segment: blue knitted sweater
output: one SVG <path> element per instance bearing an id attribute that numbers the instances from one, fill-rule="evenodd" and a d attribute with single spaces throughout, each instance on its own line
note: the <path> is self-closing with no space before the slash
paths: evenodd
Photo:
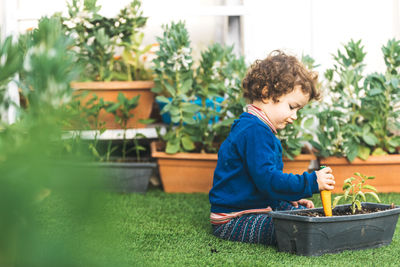
<path id="1" fill-rule="evenodd" d="M 306 172 L 302 174 L 289 174 L 283 173 L 282 149 L 280 141 L 273 133 L 267 125 L 254 115 L 245 112 L 233 123 L 229 136 L 222 144 L 218 153 L 218 160 L 216 168 L 214 172 L 213 186 L 209 193 L 209 198 L 211 205 L 211 212 L 222 213 L 239 211 L 249 209 L 265 208 L 269 206 L 273 209 L 277 208 L 279 200 L 294 201 L 311 196 L 319 191 L 315 172 L 310 173 Z"/>

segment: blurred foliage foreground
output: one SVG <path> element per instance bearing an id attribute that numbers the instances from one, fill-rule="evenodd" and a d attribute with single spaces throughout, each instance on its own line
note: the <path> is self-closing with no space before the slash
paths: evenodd
<path id="1" fill-rule="evenodd" d="M 119 266 L 113 262 L 111 249 L 116 236 L 110 220 L 111 216 L 104 211 L 106 192 L 100 175 L 86 166 L 84 153 L 67 153 L 62 128 L 63 122 L 68 116 L 63 106 L 71 97 L 70 81 L 75 77 L 72 55 L 66 52 L 70 41 L 61 31 L 60 20 L 44 18 L 39 22 L 39 27 L 32 32 L 18 37 L 17 42 L 10 37 L 0 41 L 0 55 L 3 59 L 0 68 L 7 71 L 0 74 L 0 108 L 6 108 L 14 104 L 7 99 L 5 86 L 10 82 L 16 82 L 29 102 L 29 108 L 25 110 L 18 109 L 18 119 L 13 125 L 0 124 L 0 266 Z M 43 203 L 54 199 L 58 202 L 53 207 L 43 209 Z M 14 80 L 18 74 L 19 82 Z M 49 229 L 50 225 L 58 229 Z"/>

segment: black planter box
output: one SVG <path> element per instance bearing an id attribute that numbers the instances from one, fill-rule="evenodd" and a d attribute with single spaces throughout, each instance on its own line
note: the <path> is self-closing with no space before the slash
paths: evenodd
<path id="1" fill-rule="evenodd" d="M 152 162 L 144 163 L 125 163 L 105 162 L 103 163 L 97 163 L 98 168 L 102 171 L 102 173 L 108 182 L 115 191 L 121 193 L 145 193 L 147 190 L 150 178 L 152 176 L 153 172 L 157 165 L 156 163 L 150 163 Z"/>
<path id="2" fill-rule="evenodd" d="M 274 211 L 269 214 L 273 218 L 278 246 L 278 251 L 294 253 L 298 255 L 313 256 L 318 256 L 327 253 L 337 253 L 346 250 L 357 250 L 378 247 L 390 244 L 396 227 L 400 211 L 400 207 L 390 208 L 390 205 L 371 203 L 362 203 L 362 207 L 384 209 L 386 209 L 382 211 L 366 214 L 325 217 L 313 217 L 297 215 L 304 210 L 288 211 Z M 351 205 L 336 206 L 335 210 L 343 210 L 348 209 Z M 310 210 L 323 212 L 323 208 L 310 209 Z"/>
<path id="3" fill-rule="evenodd" d="M 157 164 L 153 162 L 145 162 L 141 163 L 133 162 L 92 162 L 90 163 L 86 163 L 76 164 L 75 167 L 79 167 L 87 174 L 86 178 L 98 181 L 100 185 L 105 186 L 115 192 L 122 193 L 146 193 L 150 179 L 154 172 L 157 166 Z"/>

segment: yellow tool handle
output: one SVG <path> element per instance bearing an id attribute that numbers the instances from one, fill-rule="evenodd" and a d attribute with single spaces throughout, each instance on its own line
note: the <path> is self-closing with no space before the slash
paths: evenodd
<path id="1" fill-rule="evenodd" d="M 320 194 L 322 203 L 325 216 L 329 217 L 332 216 L 331 195 L 331 191 L 327 190 L 323 190 L 319 192 L 321 193 Z M 325 168 L 327 166 L 321 166 L 321 169 Z"/>
<path id="2" fill-rule="evenodd" d="M 327 190 L 324 190 L 320 192 L 323 208 L 325 216 L 330 217 L 328 216 L 332 216 L 331 195 L 331 191 Z"/>

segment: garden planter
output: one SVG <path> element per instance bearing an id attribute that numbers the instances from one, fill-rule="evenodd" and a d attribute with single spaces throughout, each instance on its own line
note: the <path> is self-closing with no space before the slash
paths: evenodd
<path id="1" fill-rule="evenodd" d="M 383 209 L 384 210 L 372 213 L 352 215 L 325 217 L 312 217 L 297 215 L 304 210 L 286 211 L 276 211 L 269 213 L 273 219 L 279 251 L 293 253 L 299 255 L 312 256 L 316 256 L 328 253 L 335 253 L 347 250 L 357 250 L 378 247 L 390 244 L 397 224 L 400 208 L 397 207 L 390 209 L 390 205 L 377 204 L 373 203 L 362 203 L 363 207 Z M 338 206 L 334 209 L 348 209 L 351 204 Z M 317 210 L 322 212 L 322 208 L 317 209 L 310 209 L 310 211 Z"/>
<path id="2" fill-rule="evenodd" d="M 214 169 L 215 169 L 217 162 L 217 154 L 195 153 L 179 153 L 171 155 L 166 153 L 157 151 L 157 143 L 152 141 L 151 145 L 152 157 L 157 158 L 157 164 L 158 162 L 160 176 L 163 186 L 165 192 L 171 193 L 175 192 L 190 193 L 199 192 L 208 193 L 212 186 Z"/>
<path id="3" fill-rule="evenodd" d="M 148 162 L 143 163 L 131 162 L 96 162 L 84 164 L 86 168 L 94 168 L 99 175 L 101 175 L 107 185 L 114 191 L 121 193 L 145 193 L 148 187 L 149 181 L 156 167 L 156 163 Z"/>
<path id="4" fill-rule="evenodd" d="M 301 174 L 306 171 L 309 171 L 309 167 L 312 160 L 316 160 L 317 159 L 315 155 L 311 154 L 301 154 L 297 156 L 292 160 L 288 158 L 283 158 L 284 167 L 283 168 L 283 172 L 286 173 Z"/>
<path id="5" fill-rule="evenodd" d="M 362 160 L 357 158 L 351 163 L 345 158 L 329 157 L 320 160 L 320 164 L 328 166 L 332 168 L 336 183 L 333 192 L 336 193 L 342 192 L 342 188 L 344 180 L 353 176 L 355 172 L 359 172 L 368 176 L 375 176 L 376 178 L 372 180 L 369 180 L 369 184 L 375 187 L 380 192 L 400 192 L 400 180 L 398 175 L 400 172 L 400 154 L 393 155 L 371 156 L 366 160 Z"/>
<path id="6" fill-rule="evenodd" d="M 112 81 L 110 82 L 74 82 L 70 84 L 72 88 L 78 91 L 87 91 L 91 92 L 83 99 L 83 103 L 92 97 L 92 93 L 97 95 L 99 99 L 102 98 L 106 101 L 116 102 L 119 91 L 122 92 L 126 97 L 130 99 L 140 94 L 139 104 L 135 109 L 130 112 L 135 116 L 128 121 L 127 128 L 142 128 L 146 126 L 137 121 L 141 119 L 148 119 L 151 113 L 154 100 L 154 95 L 151 91 L 151 88 L 155 86 L 153 81 Z M 100 113 L 100 121 L 106 122 L 105 128 L 109 129 L 119 129 L 120 127 L 115 121 L 114 115 L 106 112 L 103 109 Z"/>

